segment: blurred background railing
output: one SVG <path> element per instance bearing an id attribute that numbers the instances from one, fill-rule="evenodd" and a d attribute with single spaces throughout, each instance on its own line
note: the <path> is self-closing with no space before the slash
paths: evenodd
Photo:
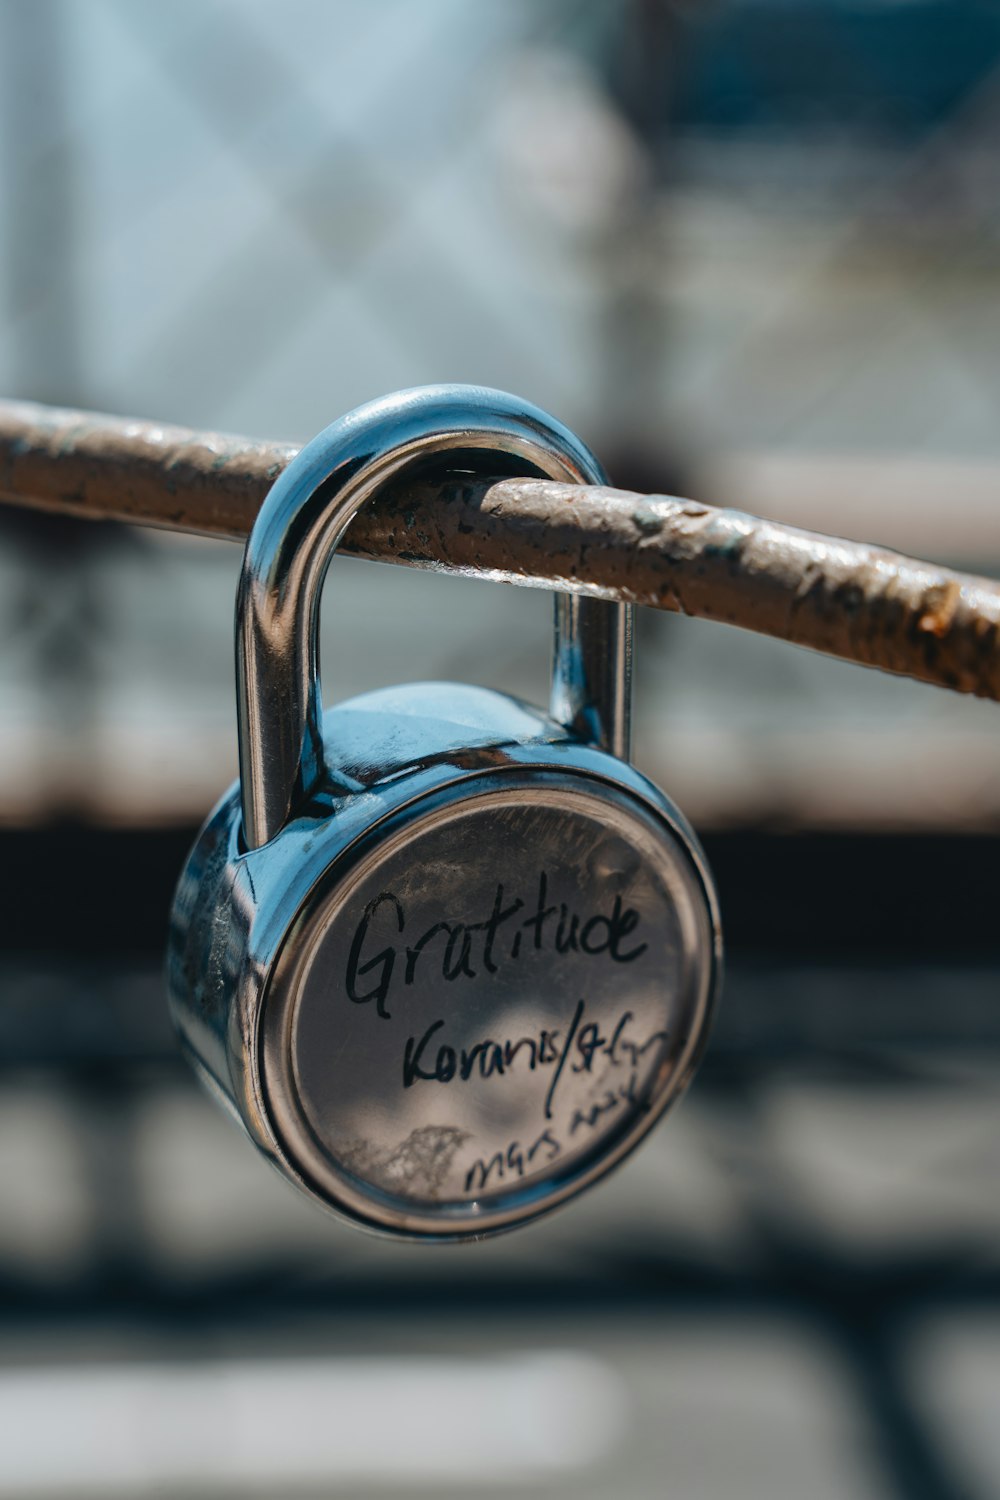
<path id="1" fill-rule="evenodd" d="M 167 1029 L 159 966 L 170 889 L 196 825 L 235 769 L 231 623 L 236 547 L 0 510 L 0 934 L 0 1495 L 412 1492 L 597 1496 L 987 1498 L 1000 1484 L 1000 954 L 994 900 L 1000 802 L 996 708 L 705 622 L 641 612 L 636 757 L 694 819 L 719 877 L 731 976 L 706 1068 L 681 1112 L 613 1182 L 549 1225 L 460 1255 L 370 1244 L 296 1201 L 192 1086 Z M 582 0 L 281 0 L 0 0 L 0 389 L 26 400 L 302 440 L 370 395 L 441 379 L 520 391 L 582 433 L 622 488 L 685 495 L 991 575 L 1000 567 L 996 139 L 1000 121 L 1000 11 L 988 0 L 623 0 L 599 7 Z M 337 560 L 323 625 L 338 697 L 406 677 L 479 681 L 538 699 L 550 618 L 543 593 Z"/>

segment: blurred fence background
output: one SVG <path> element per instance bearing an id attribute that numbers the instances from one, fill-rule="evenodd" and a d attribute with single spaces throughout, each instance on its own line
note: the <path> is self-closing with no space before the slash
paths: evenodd
<path id="1" fill-rule="evenodd" d="M 994 911 L 1000 776 L 996 707 L 853 668 L 723 627 L 651 614 L 640 619 L 636 759 L 694 819 L 719 875 L 732 968 L 712 1054 L 684 1109 L 615 1181 L 547 1226 L 464 1254 L 371 1245 L 296 1200 L 195 1090 L 172 1050 L 158 965 L 171 886 L 195 827 L 235 770 L 231 621 L 238 548 L 5 511 L 0 517 L 0 933 L 0 1495 L 174 1492 L 560 1494 L 705 1500 L 990 1497 L 1000 1484 L 1000 953 Z M 365 399 L 407 385 L 454 379 L 510 388 L 558 414 L 593 445 L 619 484 L 722 503 L 990 573 L 1000 564 L 1000 215 L 995 166 L 1000 120 L 1000 7 L 985 0 L 476 0 L 148 0 L 0 0 L 0 387 L 13 396 L 298 440 Z M 338 559 L 326 595 L 323 648 L 328 696 L 408 678 L 457 678 L 542 697 L 550 610 L 543 594 Z"/>

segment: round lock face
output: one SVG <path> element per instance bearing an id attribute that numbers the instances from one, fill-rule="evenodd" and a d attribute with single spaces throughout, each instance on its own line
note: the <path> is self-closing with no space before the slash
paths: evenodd
<path id="1" fill-rule="evenodd" d="M 704 1041 L 714 987 L 716 935 L 700 869 L 681 834 L 656 813 L 623 793 L 565 785 L 532 785 L 462 794 L 415 815 L 325 884 L 301 912 L 284 947 L 263 1008 L 262 1082 L 273 1129 L 295 1171 L 331 1206 L 369 1225 L 404 1234 L 452 1237 L 482 1234 L 532 1218 L 597 1178 L 635 1144 L 683 1087 Z"/>

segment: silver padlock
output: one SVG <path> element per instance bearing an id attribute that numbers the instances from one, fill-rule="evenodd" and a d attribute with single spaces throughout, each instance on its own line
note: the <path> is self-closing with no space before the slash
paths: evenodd
<path id="1" fill-rule="evenodd" d="M 533 1220 L 601 1178 L 634 1148 L 686 1086 L 705 1044 L 721 968 L 721 937 L 711 877 L 694 835 L 668 799 L 628 762 L 631 607 L 598 599 L 558 594 L 550 714 L 493 690 L 431 682 L 370 692 L 322 714 L 317 653 L 319 595 L 328 564 L 354 512 L 386 483 L 428 458 L 485 475 L 503 471 L 576 483 L 607 482 L 594 457 L 556 421 L 511 396 L 477 387 L 447 386 L 408 391 L 364 406 L 329 427 L 294 459 L 269 492 L 247 545 L 237 602 L 237 694 L 241 775 L 204 826 L 179 882 L 171 922 L 167 977 L 175 1022 L 200 1074 L 276 1166 L 315 1199 L 355 1223 L 398 1236 L 444 1240 L 478 1238 Z"/>

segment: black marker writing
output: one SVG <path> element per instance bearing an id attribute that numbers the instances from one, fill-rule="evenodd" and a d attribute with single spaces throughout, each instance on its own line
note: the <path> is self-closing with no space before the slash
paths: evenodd
<path id="1" fill-rule="evenodd" d="M 428 966 L 446 982 L 496 974 L 504 962 L 524 962 L 530 954 L 547 950 L 563 955 L 572 951 L 592 957 L 604 955 L 615 964 L 631 964 L 647 951 L 647 942 L 627 946 L 641 919 L 637 909 L 624 906 L 621 895 L 615 895 L 608 910 L 581 914 L 570 909 L 565 902 L 550 901 L 547 873 L 538 875 L 537 893 L 527 916 L 514 923 L 527 904 L 520 896 L 508 897 L 503 883 L 497 884 L 489 915 L 473 922 L 450 916 L 436 921 L 401 947 L 396 942 L 408 927 L 403 903 L 392 891 L 383 892 L 368 903 L 352 938 L 346 972 L 347 997 L 357 1005 L 375 1001 L 378 1016 L 389 1020 L 388 1000 L 394 982 L 412 986 Z M 374 975 L 367 987 L 358 982 Z"/>
<path id="2" fill-rule="evenodd" d="M 503 1039 L 485 1037 L 461 1048 L 445 1039 L 445 1018 L 435 1020 L 420 1035 L 407 1038 L 403 1051 L 402 1080 L 404 1089 L 423 1081 L 447 1084 L 506 1077 L 509 1073 L 555 1068 L 546 1094 L 545 1117 L 550 1119 L 556 1088 L 567 1069 L 572 1074 L 593 1073 L 596 1058 L 613 1067 L 635 1070 L 644 1054 L 667 1039 L 667 1032 L 661 1029 L 638 1037 L 631 1028 L 635 1021 L 632 1010 L 623 1011 L 607 1036 L 596 1022 L 586 1020 L 585 1000 L 578 1001 L 567 1031 L 562 1028 L 544 1028 L 534 1035 Z"/>
<path id="3" fill-rule="evenodd" d="M 488 1158 L 481 1158 L 474 1162 L 465 1177 L 465 1191 L 482 1190 L 490 1184 L 490 1179 L 495 1176 L 498 1183 L 506 1180 L 510 1177 L 522 1178 L 526 1170 L 540 1153 L 543 1163 L 551 1162 L 562 1150 L 561 1144 L 547 1127 L 529 1148 L 522 1148 L 519 1141 L 515 1140 Z"/>

